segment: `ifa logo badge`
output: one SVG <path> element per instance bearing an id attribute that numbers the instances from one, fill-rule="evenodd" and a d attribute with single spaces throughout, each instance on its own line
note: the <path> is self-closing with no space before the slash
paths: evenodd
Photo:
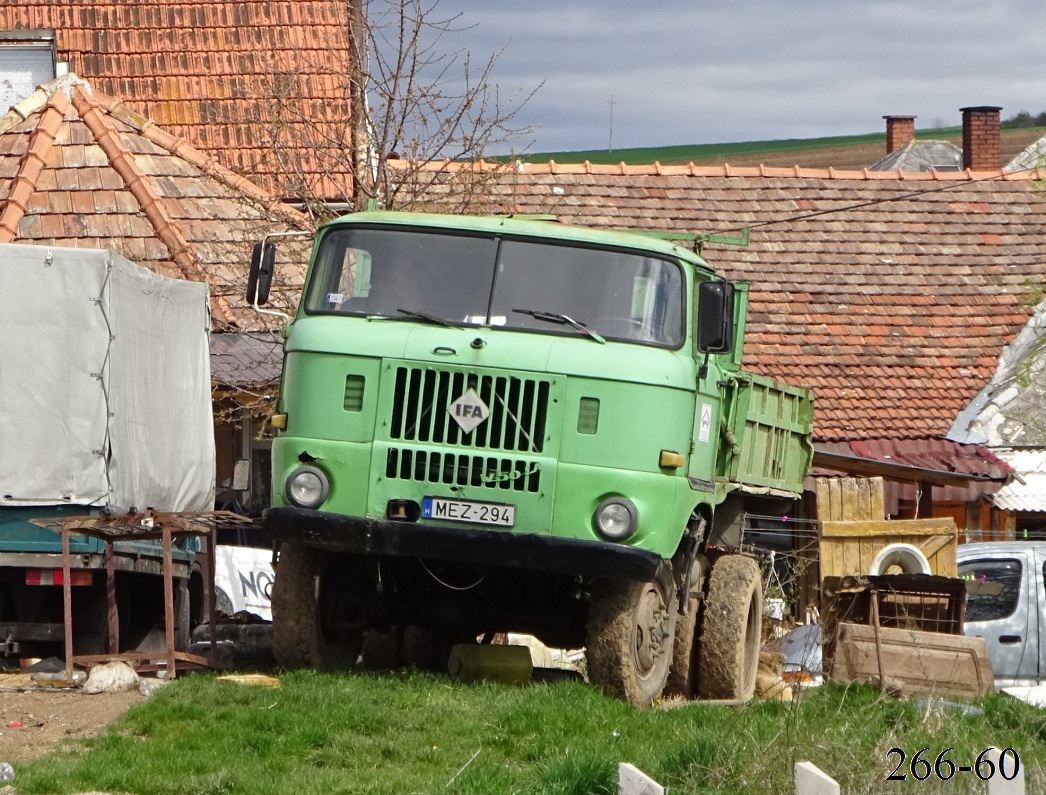
<path id="1" fill-rule="evenodd" d="M 473 388 L 469 388 L 463 395 L 451 403 L 448 407 L 448 411 L 453 419 L 465 433 L 469 433 L 489 417 L 489 408 L 478 395 Z"/>

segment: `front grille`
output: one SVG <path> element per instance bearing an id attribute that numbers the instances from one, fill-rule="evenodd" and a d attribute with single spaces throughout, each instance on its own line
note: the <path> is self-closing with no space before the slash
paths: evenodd
<path id="1" fill-rule="evenodd" d="M 424 368 L 399 367 L 395 376 L 394 400 L 390 425 L 390 438 L 394 440 L 415 441 L 479 449 L 534 453 L 540 453 L 543 449 L 550 389 L 549 381 Z M 448 405 L 464 394 L 471 387 L 491 411 L 489 417 L 470 433 L 463 432 L 448 412 Z"/>
<path id="2" fill-rule="evenodd" d="M 540 468 L 537 463 L 482 455 L 432 452 L 398 448 L 391 448 L 387 455 L 386 478 L 438 484 L 494 488 L 523 492 L 537 493 L 540 487 Z"/>

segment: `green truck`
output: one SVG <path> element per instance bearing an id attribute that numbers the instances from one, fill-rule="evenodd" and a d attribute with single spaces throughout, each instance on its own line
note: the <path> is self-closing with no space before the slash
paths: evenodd
<path id="1" fill-rule="evenodd" d="M 607 692 L 642 706 L 664 694 L 742 699 L 752 695 L 759 649 L 762 605 L 760 572 L 755 560 L 738 552 L 746 515 L 776 511 L 799 495 L 812 457 L 812 394 L 740 369 L 748 289 L 717 279 L 707 262 L 686 247 L 643 234 L 580 228 L 540 219 L 373 212 L 346 215 L 319 228 L 298 314 L 285 329 L 285 355 L 272 452 L 272 504 L 263 521 L 279 552 L 273 596 L 273 647 L 280 665 L 337 668 L 388 657 L 391 640 L 399 663 L 444 663 L 451 644 L 507 632 L 530 633 L 554 648 L 586 648 L 588 677 Z M 272 278 L 275 244 L 268 238 L 255 246 L 247 298 L 257 306 L 265 301 Z"/>

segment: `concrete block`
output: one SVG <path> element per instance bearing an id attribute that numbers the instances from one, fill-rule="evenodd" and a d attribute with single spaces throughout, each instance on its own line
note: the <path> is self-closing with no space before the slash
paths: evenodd
<path id="1" fill-rule="evenodd" d="M 1007 753 L 1003 766 L 1006 775 L 1012 777 L 1009 781 L 1004 778 L 1000 769 L 1000 761 L 1001 749 L 993 747 L 988 749 L 987 757 L 995 767 L 995 773 L 986 783 L 985 795 L 1025 795 L 1025 779 L 1023 766 L 1019 767 L 1018 772 L 1014 776 L 1015 760 L 1012 753 Z"/>
<path id="2" fill-rule="evenodd" d="M 798 762 L 795 766 L 794 773 L 795 795 L 840 795 L 840 786 L 830 777 L 810 762 Z"/>
<path id="3" fill-rule="evenodd" d="M 618 795 L 664 795 L 667 790 L 634 766 L 628 763 L 619 763 L 619 774 Z"/>

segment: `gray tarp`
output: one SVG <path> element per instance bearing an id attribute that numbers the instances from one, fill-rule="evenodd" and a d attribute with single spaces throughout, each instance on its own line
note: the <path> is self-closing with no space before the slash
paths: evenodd
<path id="1" fill-rule="evenodd" d="M 0 393 L 0 506 L 69 503 L 189 511 L 213 509 L 215 464 L 210 386 L 208 286 L 163 277 L 108 251 L 5 244 L 0 246 Z"/>

